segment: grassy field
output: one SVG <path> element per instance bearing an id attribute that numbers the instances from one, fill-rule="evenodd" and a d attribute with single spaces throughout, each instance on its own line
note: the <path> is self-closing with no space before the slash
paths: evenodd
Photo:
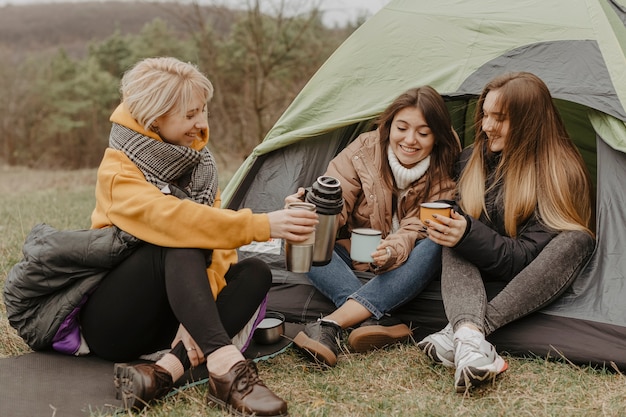
<path id="1" fill-rule="evenodd" d="M 620 373 L 575 366 L 563 361 L 550 361 L 539 358 L 529 359 L 507 357 L 510 369 L 492 384 L 464 396 L 455 393 L 453 387 L 453 371 L 432 364 L 411 344 L 363 354 L 343 353 L 337 368 L 321 371 L 313 367 L 293 349 L 270 360 L 259 363 L 261 376 L 269 387 L 288 401 L 291 416 L 534 416 L 626 416 L 626 381 Z M 26 235 L 36 223 L 45 222 L 62 229 L 87 228 L 93 203 L 93 188 L 96 171 L 48 172 L 0 168 L 0 286 L 4 283 L 8 271 L 21 257 L 21 246 Z M 197 386 L 171 397 L 138 414 L 142 416 L 222 416 L 220 412 L 203 406 L 205 386 Z M 8 323 L 3 303 L 0 307 L 0 357 L 18 355 L 29 350 Z"/>

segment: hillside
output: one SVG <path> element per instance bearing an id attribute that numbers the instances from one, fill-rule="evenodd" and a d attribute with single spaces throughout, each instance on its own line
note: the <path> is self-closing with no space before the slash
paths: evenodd
<path id="1" fill-rule="evenodd" d="M 62 0 L 66 3 L 0 6 L 0 97 L 0 163 L 45 168 L 90 168 L 98 164 L 108 141 L 109 122 L 108 117 L 119 101 L 119 76 L 134 62 L 148 56 L 171 55 L 196 62 L 217 87 L 211 106 L 211 138 L 221 138 L 212 142 L 214 153 L 221 163 L 234 159 L 238 165 L 255 147 L 314 73 L 355 28 L 326 28 L 315 11 L 290 18 L 279 14 L 267 15 L 261 9 L 231 10 L 223 6 L 202 6 L 183 0 L 179 3 L 138 0 L 95 1 L 72 3 Z M 157 19 L 165 24 L 150 25 Z M 228 6 L 242 3 L 229 1 Z"/>
<path id="2" fill-rule="evenodd" d="M 201 5 L 197 11 L 191 4 L 144 2 L 110 2 L 38 4 L 32 5 L 8 5 L 0 7 L 0 50 L 7 49 L 13 52 L 13 57 L 18 59 L 28 52 L 41 52 L 63 46 L 70 55 L 77 56 L 83 55 L 89 42 L 109 37 L 117 28 L 123 34 L 137 34 L 145 24 L 159 18 L 167 22 L 172 29 L 184 35 L 199 15 L 211 18 L 213 29 L 218 31 L 228 27 L 233 14 L 227 10 Z"/>

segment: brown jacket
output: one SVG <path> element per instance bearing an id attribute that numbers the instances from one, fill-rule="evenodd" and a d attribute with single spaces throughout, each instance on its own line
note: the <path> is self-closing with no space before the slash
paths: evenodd
<path id="1" fill-rule="evenodd" d="M 382 180 L 381 163 L 383 156 L 387 161 L 387 154 L 381 155 L 378 131 L 371 131 L 360 135 L 330 162 L 326 175 L 333 176 L 340 181 L 344 199 L 344 206 L 339 218 L 339 228 L 346 226 L 348 232 L 356 228 L 365 227 L 381 230 L 385 246 L 390 246 L 392 255 L 388 263 L 374 270 L 369 264 L 353 262 L 353 267 L 360 271 L 370 270 L 379 273 L 394 269 L 403 264 L 407 259 L 417 240 L 425 238 L 427 233 L 421 231 L 423 226 L 419 218 L 419 204 L 423 202 L 454 198 L 455 184 L 451 178 L 442 183 L 433 185 L 430 196 L 424 196 L 425 180 L 424 176 L 412 184 L 398 196 L 396 210 L 400 224 L 400 229 L 392 234 L 392 196 L 399 191 L 391 188 Z M 349 250 L 351 244 L 347 238 L 337 241 Z"/>

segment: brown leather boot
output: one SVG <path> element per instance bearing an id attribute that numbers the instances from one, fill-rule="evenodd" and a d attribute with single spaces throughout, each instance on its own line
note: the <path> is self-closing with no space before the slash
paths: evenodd
<path id="1" fill-rule="evenodd" d="M 172 376 L 162 367 L 153 363 L 136 364 L 134 365 L 122 363 L 114 365 L 114 383 L 117 391 L 116 398 L 122 400 L 122 406 L 126 409 L 131 409 L 142 410 L 150 401 L 163 398 L 173 387 L 173 383 Z"/>
<path id="2" fill-rule="evenodd" d="M 396 343 L 403 343 L 409 341 L 412 335 L 412 331 L 408 326 L 398 319 L 389 316 L 385 316 L 378 320 L 372 318 L 365 321 L 349 335 L 348 342 L 354 352 L 362 353 L 392 345 Z"/>
<path id="3" fill-rule="evenodd" d="M 209 404 L 214 404 L 237 415 L 250 416 L 287 416 L 288 414 L 286 402 L 269 390 L 259 378 L 256 364 L 251 360 L 244 360 L 237 362 L 224 376 L 216 376 L 209 372 L 207 400 Z"/>

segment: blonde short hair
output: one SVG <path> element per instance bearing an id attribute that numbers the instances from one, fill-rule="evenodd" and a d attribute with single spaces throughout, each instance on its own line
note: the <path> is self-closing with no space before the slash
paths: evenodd
<path id="1" fill-rule="evenodd" d="M 136 64 L 123 75 L 121 83 L 121 89 L 122 99 L 132 115 L 145 129 L 149 130 L 153 122 L 158 118 L 166 114 L 177 112 L 184 114 L 188 103 L 199 95 L 209 102 L 213 95 L 213 86 L 206 76 L 200 72 L 196 66 L 171 57 L 146 58 Z"/>

